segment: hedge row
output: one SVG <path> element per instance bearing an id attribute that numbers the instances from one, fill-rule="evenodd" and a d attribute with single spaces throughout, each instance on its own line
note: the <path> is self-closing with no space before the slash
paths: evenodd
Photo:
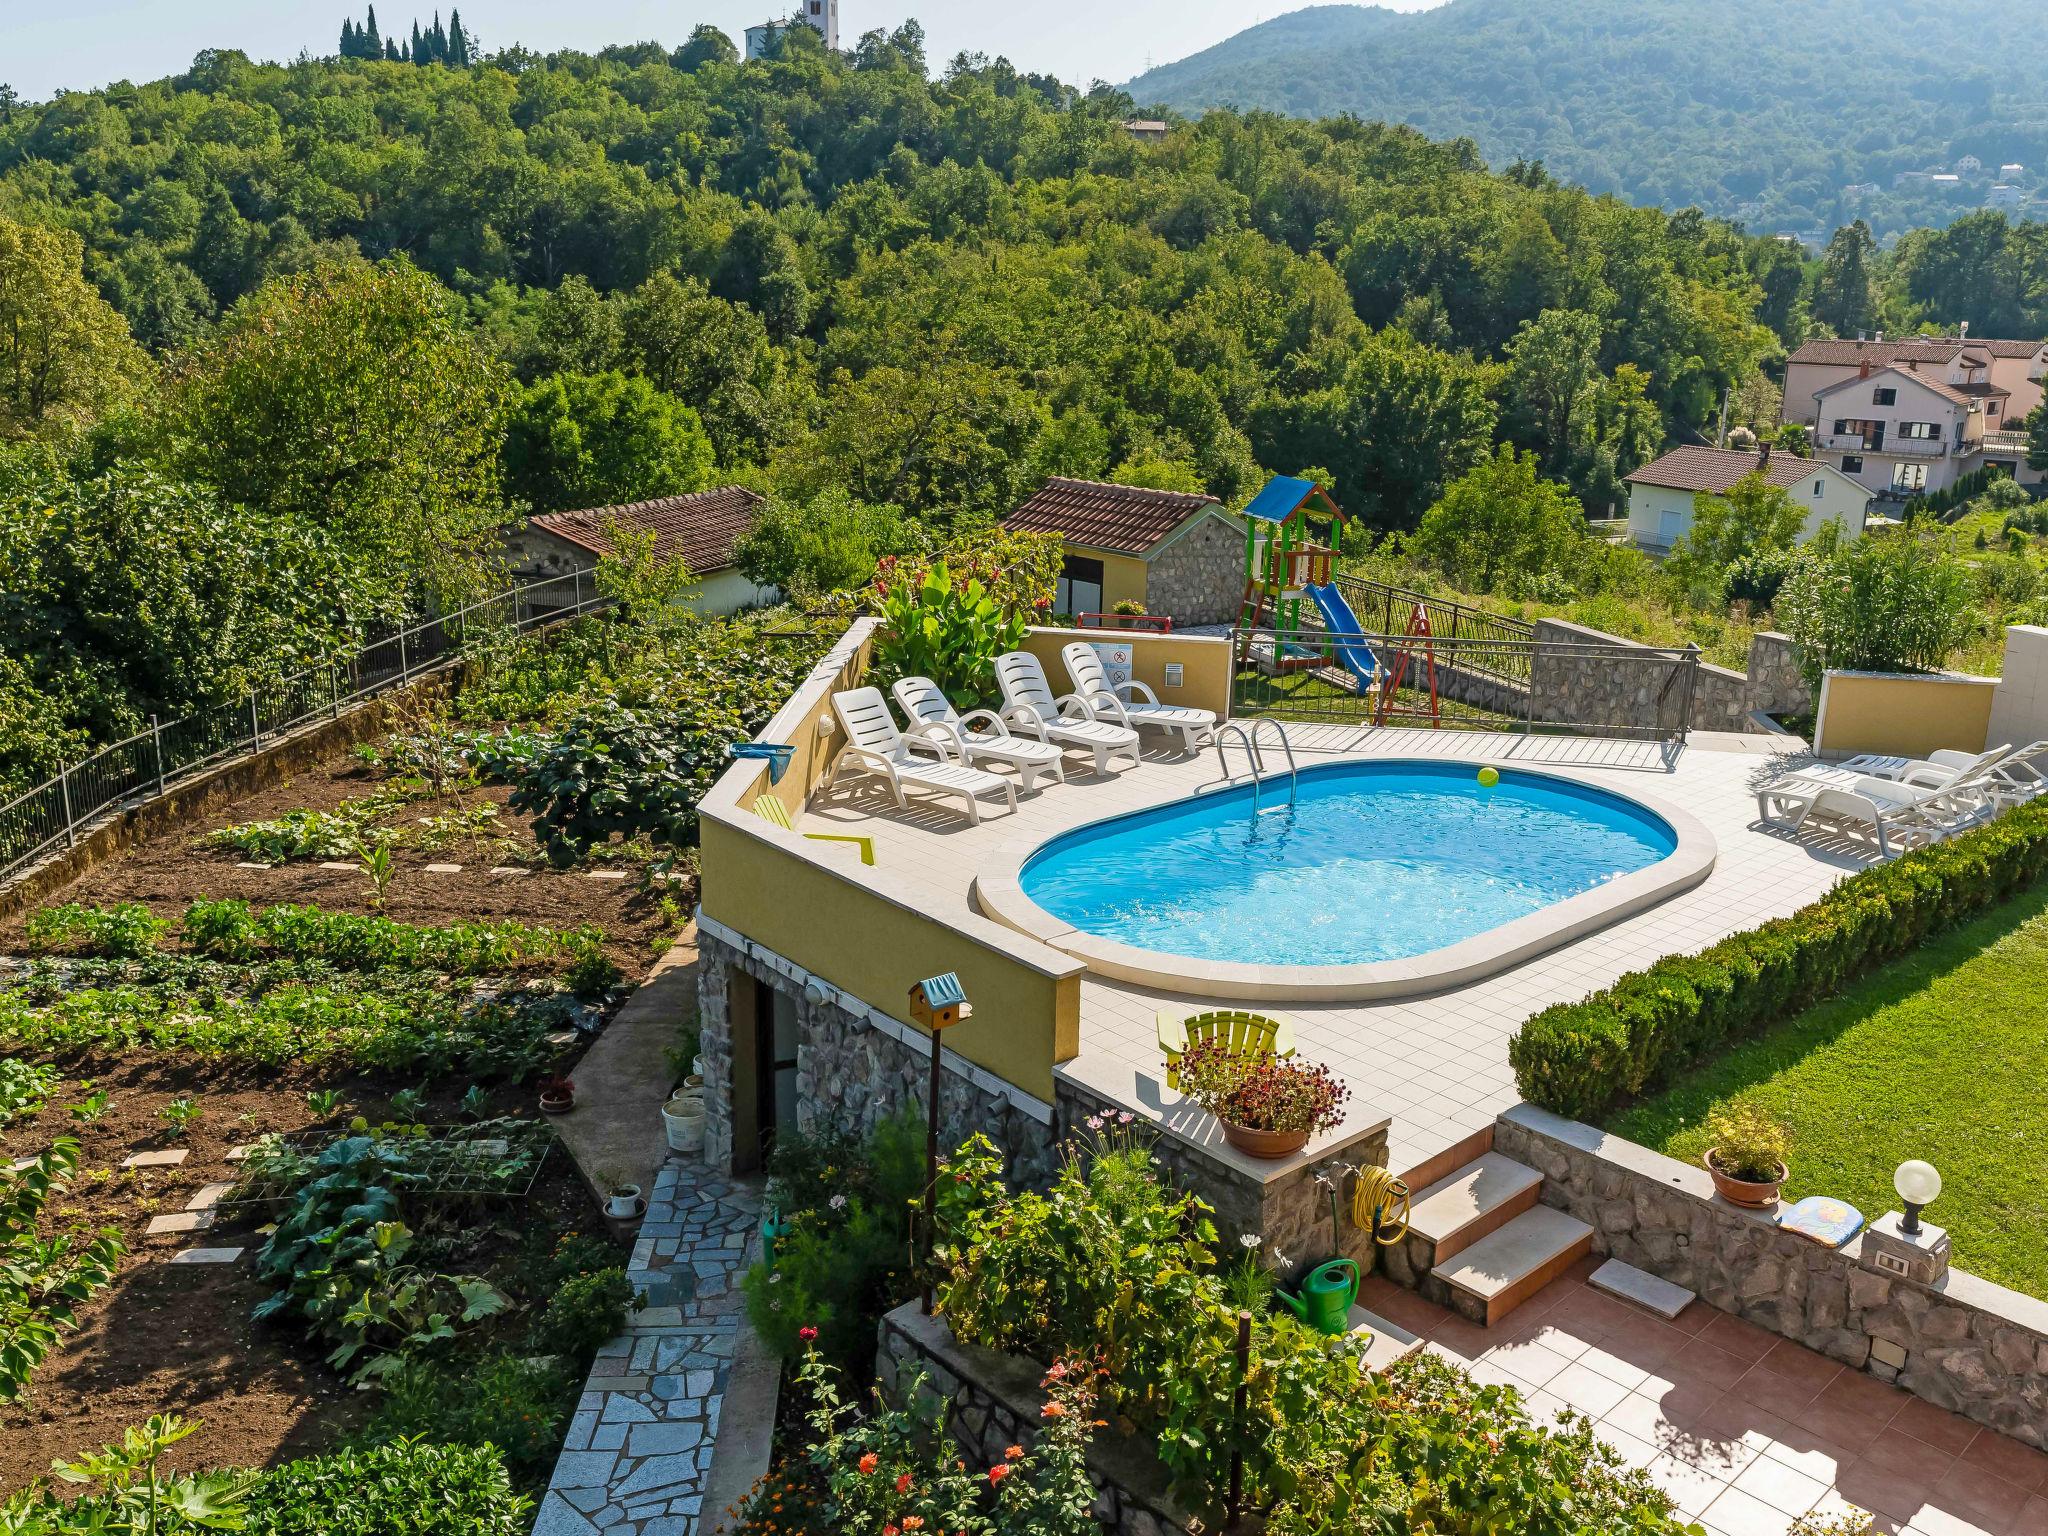
<path id="1" fill-rule="evenodd" d="M 1509 1044 L 1520 1092 L 1538 1106 L 1586 1121 L 1835 991 L 1860 974 L 1912 950 L 1928 936 L 2023 890 L 2048 869 L 2048 803 L 2035 802 L 2013 809 L 1980 828 L 1858 873 L 1792 915 L 1731 936 L 1699 954 L 1667 957 L 1576 1003 L 1556 1005 L 1529 1018 Z"/>

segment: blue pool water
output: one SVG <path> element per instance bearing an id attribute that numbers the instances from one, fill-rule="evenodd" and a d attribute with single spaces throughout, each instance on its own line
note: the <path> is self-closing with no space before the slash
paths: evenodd
<path id="1" fill-rule="evenodd" d="M 1249 787 L 1201 796 L 1064 834 L 1033 854 L 1020 874 L 1023 891 L 1037 905 L 1084 932 L 1167 954 L 1250 964 L 1360 964 L 1420 955 L 1491 929 L 1663 859 L 1677 846 L 1675 832 L 1661 817 L 1620 795 L 1505 769 L 1496 787 L 1482 787 L 1474 764 L 1380 761 L 1324 765 L 1301 772 L 1297 808 L 1285 811 L 1285 778 L 1261 786 L 1266 813 L 1253 817 Z"/>

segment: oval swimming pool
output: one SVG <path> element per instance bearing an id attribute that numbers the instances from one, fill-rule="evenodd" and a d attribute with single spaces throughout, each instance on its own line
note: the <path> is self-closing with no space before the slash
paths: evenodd
<path id="1" fill-rule="evenodd" d="M 1043 845 L 1024 861 L 1016 880 L 1028 901 L 1081 934 L 1165 956 L 1254 967 L 1373 966 L 1444 949 L 1612 884 L 1669 858 L 1681 841 L 1669 819 L 1625 796 L 1550 775 L 1501 768 L 1496 786 L 1481 785 L 1477 763 L 1368 759 L 1313 767 L 1300 773 L 1297 806 L 1285 810 L 1285 776 L 1261 785 L 1262 814 L 1253 815 L 1250 786 L 1209 793 L 1076 829 Z"/>

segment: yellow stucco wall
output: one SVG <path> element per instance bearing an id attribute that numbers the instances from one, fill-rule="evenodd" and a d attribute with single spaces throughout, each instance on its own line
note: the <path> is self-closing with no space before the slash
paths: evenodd
<path id="1" fill-rule="evenodd" d="M 770 792 L 797 817 L 810 793 L 827 777 L 845 739 L 835 726 L 821 734 L 819 721 L 832 722 L 831 695 L 860 683 L 872 650 L 873 619 L 853 626 L 757 739 L 790 742 L 796 750 L 780 784 L 770 787 L 766 765 L 736 761 L 713 786 L 700 805 L 702 912 L 913 1029 L 907 1008 L 908 986 L 923 977 L 956 970 L 975 1008 L 974 1018 L 945 1034 L 946 1047 L 1036 1097 L 1052 1100 L 1052 1066 L 1078 1054 L 1080 961 L 971 912 L 932 914 L 929 890 L 903 882 L 885 866 L 858 866 L 840 849 L 778 829 L 751 810 L 757 796 Z"/>
<path id="2" fill-rule="evenodd" d="M 1074 557 L 1099 560 L 1103 566 L 1103 612 L 1111 612 L 1118 602 L 1129 601 L 1147 605 L 1148 565 L 1142 558 L 1071 543 L 1065 545 L 1066 553 Z"/>
<path id="3" fill-rule="evenodd" d="M 1207 709 L 1222 717 L 1229 713 L 1233 669 L 1231 643 L 1226 637 L 1190 636 L 1129 631 L 1035 628 L 1028 633 L 1024 648 L 1040 658 L 1055 693 L 1068 692 L 1072 685 L 1060 657 L 1061 647 L 1072 642 L 1129 641 L 1133 644 L 1133 676 L 1153 689 L 1162 704 L 1181 704 Z M 1182 666 L 1181 686 L 1169 687 L 1164 669 L 1169 662 Z"/>
<path id="4" fill-rule="evenodd" d="M 1815 752 L 1833 759 L 1866 752 L 1919 758 L 1938 748 L 1975 752 L 1984 750 L 1998 679 L 1829 671 L 1824 675 L 1816 728 Z"/>
<path id="5" fill-rule="evenodd" d="M 1052 1067 L 1078 1054 L 1081 962 L 970 913 L 935 915 L 917 909 L 930 896 L 876 867 L 835 868 L 805 847 L 787 846 L 801 840 L 751 816 L 725 811 L 703 816 L 701 858 L 704 913 L 899 1021 L 916 1028 L 907 1011 L 907 989 L 921 977 L 956 971 L 974 1008 L 973 1018 L 945 1033 L 946 1047 L 1047 1103 L 1053 1099 Z"/>

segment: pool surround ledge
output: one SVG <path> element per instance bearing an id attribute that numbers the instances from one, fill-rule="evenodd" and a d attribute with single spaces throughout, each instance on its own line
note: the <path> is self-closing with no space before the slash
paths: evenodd
<path id="1" fill-rule="evenodd" d="M 1653 796 L 1622 792 L 1566 773 L 1511 764 L 1473 762 L 1472 769 L 1490 766 L 1521 776 L 1544 778 L 1626 800 L 1660 817 L 1675 834 L 1674 851 L 1650 865 L 1438 949 L 1394 960 L 1340 965 L 1268 965 L 1208 960 L 1135 947 L 1078 929 L 1033 902 L 1021 886 L 1024 867 L 1052 839 L 1014 840 L 998 846 L 989 868 L 975 876 L 972 901 L 988 917 L 1082 961 L 1094 974 L 1151 987 L 1238 1000 L 1330 1001 L 1397 998 L 1438 992 L 1480 980 L 1653 906 L 1703 882 L 1713 870 L 1718 850 L 1714 837 L 1697 818 Z M 1062 837 L 1145 813 L 1126 812 L 1076 826 Z M 1285 776 L 1273 773 L 1260 782 L 1285 787 Z"/>

